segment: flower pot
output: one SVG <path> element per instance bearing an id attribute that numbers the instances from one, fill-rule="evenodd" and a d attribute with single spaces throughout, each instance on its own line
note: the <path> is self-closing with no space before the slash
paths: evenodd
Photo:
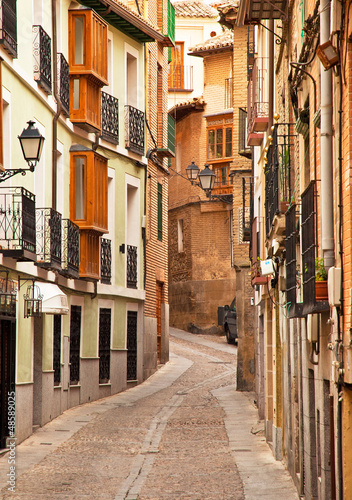
<path id="1" fill-rule="evenodd" d="M 319 301 L 327 301 L 328 299 L 328 282 L 326 281 L 316 281 L 315 284 L 315 290 L 316 300 Z"/>

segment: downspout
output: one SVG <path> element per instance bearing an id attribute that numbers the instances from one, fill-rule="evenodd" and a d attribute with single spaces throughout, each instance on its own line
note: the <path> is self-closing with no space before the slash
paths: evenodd
<path id="1" fill-rule="evenodd" d="M 53 58 L 53 92 L 57 107 L 56 113 L 53 118 L 52 137 L 52 208 L 56 211 L 57 203 L 57 123 L 62 110 L 60 97 L 58 94 L 58 86 L 57 53 L 57 23 L 56 4 L 56 0 L 51 0 L 52 14 L 52 36 Z"/>
<path id="2" fill-rule="evenodd" d="M 273 120 L 274 98 L 274 33 L 274 20 L 270 18 L 269 23 L 269 30 L 270 28 L 269 37 L 269 97 L 268 102 L 269 106 L 268 121 L 268 130 L 270 130 L 273 124 Z"/>
<path id="3" fill-rule="evenodd" d="M 335 262 L 334 253 L 334 234 L 333 211 L 333 179 L 332 136 L 332 69 L 327 71 L 321 70 L 321 149 L 320 159 L 321 171 L 321 194 L 320 198 L 321 204 L 321 222 L 322 248 L 325 268 L 328 269 L 333 266 Z M 322 44 L 330 39 L 330 0 L 322 0 L 320 18 L 320 43 Z"/>

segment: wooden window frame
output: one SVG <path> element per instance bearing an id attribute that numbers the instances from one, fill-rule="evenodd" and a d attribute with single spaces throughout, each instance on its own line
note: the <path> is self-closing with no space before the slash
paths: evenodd
<path id="1" fill-rule="evenodd" d="M 220 116 L 218 117 L 212 117 L 207 120 L 207 154 L 208 162 L 215 162 L 220 160 L 229 161 L 233 156 L 233 118 L 229 116 Z M 214 152 L 212 155 L 210 152 L 211 150 L 210 135 L 214 136 Z M 226 149 L 228 144 L 230 144 L 231 153 L 228 157 Z M 229 129 L 231 132 L 231 142 L 227 140 L 228 136 L 227 132 Z M 219 141 L 217 137 L 221 135 L 221 139 Z M 218 149 L 222 148 L 221 149 L 218 155 Z"/>

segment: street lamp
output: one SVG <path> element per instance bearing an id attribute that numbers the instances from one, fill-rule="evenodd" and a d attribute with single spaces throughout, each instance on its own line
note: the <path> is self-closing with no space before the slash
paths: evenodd
<path id="1" fill-rule="evenodd" d="M 205 164 L 204 168 L 198 175 L 200 186 L 205 192 L 207 196 L 210 196 L 215 183 L 215 178 L 216 176 L 214 172 L 210 169 L 208 164 Z"/>
<path id="2" fill-rule="evenodd" d="M 40 159 L 42 151 L 45 138 L 41 135 L 37 128 L 34 127 L 35 121 L 28 121 L 28 127 L 22 131 L 21 135 L 18 138 L 20 142 L 24 158 L 29 166 L 29 170 L 33 172 L 35 167 L 37 163 Z"/>
<path id="3" fill-rule="evenodd" d="M 213 199 L 218 199 L 223 202 L 231 204 L 232 202 L 228 197 L 221 195 L 213 195 L 212 191 L 214 187 L 216 176 L 216 174 L 210 169 L 208 164 L 204 164 L 204 169 L 200 171 L 199 167 L 198 167 L 193 160 L 190 165 L 186 169 L 187 179 L 194 185 L 201 187 L 204 192 L 208 198 Z"/>
<path id="4" fill-rule="evenodd" d="M 186 172 L 188 180 L 190 180 L 192 184 L 195 183 L 196 183 L 199 173 L 200 169 L 199 168 L 195 163 L 193 160 L 190 165 L 186 168 Z"/>
<path id="5" fill-rule="evenodd" d="M 35 121 L 28 121 L 28 127 L 22 131 L 21 135 L 18 138 L 20 142 L 22 151 L 24 158 L 28 164 L 29 168 L 25 169 L 24 168 L 16 169 L 6 169 L 0 173 L 0 182 L 4 182 L 9 178 L 19 173 L 26 176 L 26 172 L 29 171 L 33 172 L 37 163 L 40 159 L 42 151 L 45 138 L 42 136 L 36 127 L 34 127 Z"/>

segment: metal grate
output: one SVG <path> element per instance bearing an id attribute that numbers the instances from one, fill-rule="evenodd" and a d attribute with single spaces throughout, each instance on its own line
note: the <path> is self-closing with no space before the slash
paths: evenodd
<path id="1" fill-rule="evenodd" d="M 286 213 L 285 247 L 286 249 L 286 297 L 288 305 L 288 312 L 296 303 L 297 272 L 296 265 L 296 241 L 297 237 L 296 218 L 296 206 L 292 205 Z"/>
<path id="2" fill-rule="evenodd" d="M 58 91 L 60 98 L 62 108 L 66 116 L 69 117 L 70 115 L 70 103 L 69 80 L 69 66 L 67 61 L 62 53 L 57 53 L 58 75 Z"/>
<path id="3" fill-rule="evenodd" d="M 54 385 L 59 385 L 61 382 L 61 315 L 54 315 L 53 346 L 53 358 L 54 380 Z"/>
<path id="4" fill-rule="evenodd" d="M 111 284 L 112 268 L 112 262 L 111 241 L 101 237 L 101 268 L 100 272 L 101 276 L 101 282 L 105 284 Z"/>
<path id="5" fill-rule="evenodd" d="M 41 87 L 46 93 L 51 94 L 52 87 L 51 64 L 51 38 L 40 25 L 33 25 L 33 47 L 34 69 L 34 78 Z"/>
<path id="6" fill-rule="evenodd" d="M 70 385 L 78 385 L 80 378 L 80 345 L 81 323 L 81 306 L 77 306 L 71 305 L 70 331 Z"/>
<path id="7" fill-rule="evenodd" d="M 131 106 L 127 105 L 125 107 L 125 147 L 130 150 L 138 154 L 143 155 L 144 153 L 144 140 L 145 142 L 144 133 L 144 127 L 145 113 Z"/>
<path id="8" fill-rule="evenodd" d="M 301 251 L 302 255 L 303 299 L 305 305 L 314 305 L 315 301 L 315 252 L 316 248 L 315 233 L 315 219 L 316 215 L 315 204 L 315 182 L 312 180 L 308 187 L 301 196 L 302 204 L 302 224 L 301 222 L 302 247 Z"/>
<path id="9" fill-rule="evenodd" d="M 101 104 L 101 111 L 102 115 L 101 119 L 102 123 L 102 137 L 106 140 L 114 144 L 119 144 L 119 120 L 118 99 L 102 91 L 101 94 L 102 103 Z"/>
<path id="10" fill-rule="evenodd" d="M 40 208 L 36 210 L 36 241 L 37 263 L 42 267 L 57 269 L 61 267 L 62 234 L 62 217 L 60 213 L 51 208 Z"/>
<path id="11" fill-rule="evenodd" d="M 127 316 L 127 380 L 137 380 L 137 325 L 138 313 L 135 311 L 128 311 Z"/>
<path id="12" fill-rule="evenodd" d="M 79 227 L 70 220 L 68 219 L 62 219 L 62 268 L 61 273 L 69 277 L 73 278 L 77 278 L 79 274 L 79 243 L 80 239 L 79 234 Z"/>
<path id="13" fill-rule="evenodd" d="M 108 383 L 110 379 L 110 359 L 111 337 L 111 308 L 100 308 L 99 313 L 99 384 Z"/>
<path id="14" fill-rule="evenodd" d="M 242 177 L 242 203 L 241 218 L 240 225 L 241 223 L 242 242 L 246 242 L 250 241 L 251 235 L 251 212 L 252 196 L 252 192 L 253 186 L 252 179 L 248 177 Z"/>
<path id="15" fill-rule="evenodd" d="M 253 157 L 252 156 L 252 152 L 251 147 L 247 147 L 247 108 L 243 107 L 239 109 L 239 124 L 238 135 L 239 139 L 238 144 L 238 153 L 242 156 L 249 158 Z"/>
<path id="16" fill-rule="evenodd" d="M 137 247 L 135 246 L 127 245 L 127 287 L 130 288 L 137 288 Z"/>
<path id="17" fill-rule="evenodd" d="M 0 0 L 0 43 L 9 54 L 13 57 L 17 58 L 17 23 L 16 4 L 16 0 Z"/>

